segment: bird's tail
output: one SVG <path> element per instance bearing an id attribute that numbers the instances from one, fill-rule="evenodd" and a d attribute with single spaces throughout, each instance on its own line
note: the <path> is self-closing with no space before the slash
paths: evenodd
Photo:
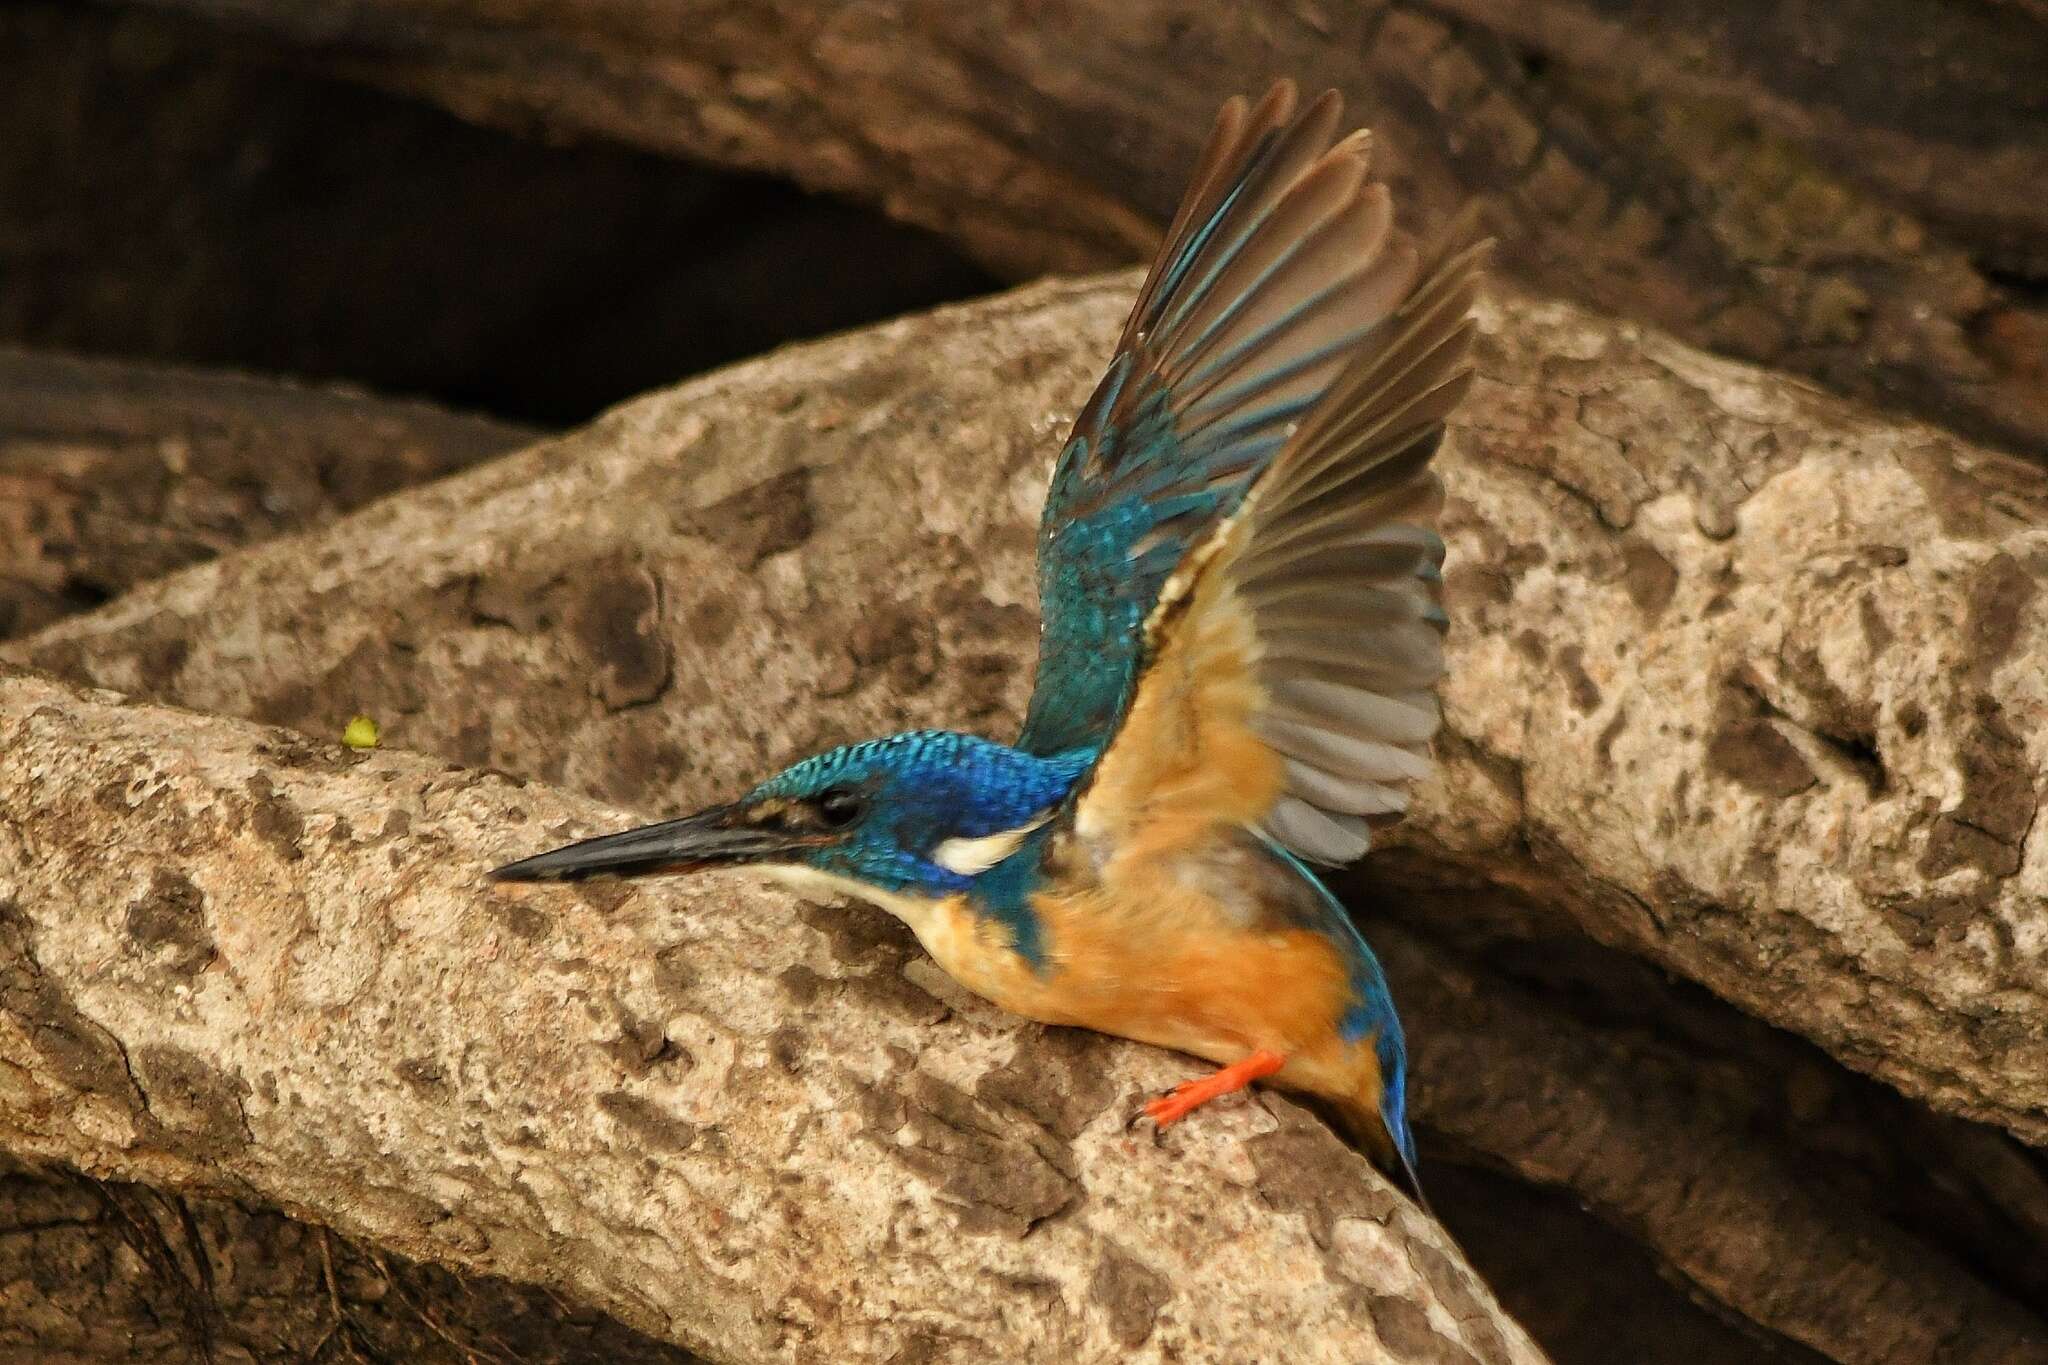
<path id="1" fill-rule="evenodd" d="M 1411 1142 L 1397 1141 L 1377 1103 L 1360 1098 L 1328 1100 L 1326 1107 L 1340 1131 L 1353 1145 L 1371 1158 L 1379 1169 L 1385 1174 L 1426 1213 L 1435 1215 L 1422 1191 Z"/>

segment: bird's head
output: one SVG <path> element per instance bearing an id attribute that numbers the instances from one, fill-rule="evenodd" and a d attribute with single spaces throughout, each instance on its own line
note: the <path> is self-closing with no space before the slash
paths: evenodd
<path id="1" fill-rule="evenodd" d="M 967 889 L 978 874 L 1002 860 L 1051 815 L 1085 765 L 1081 756 L 1044 759 L 984 739 L 943 731 L 914 731 L 826 751 L 787 768 L 732 802 L 679 819 L 577 843 L 496 869 L 493 880 L 530 881 L 690 872 L 713 867 L 753 867 L 802 889 L 851 894 L 888 904 L 893 896 L 945 896 Z"/>

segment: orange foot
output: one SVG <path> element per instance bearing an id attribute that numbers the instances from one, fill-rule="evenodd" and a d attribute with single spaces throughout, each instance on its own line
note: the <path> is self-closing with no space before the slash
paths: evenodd
<path id="1" fill-rule="evenodd" d="M 1239 1062 L 1206 1076 L 1183 1082 L 1166 1095 L 1155 1098 L 1145 1105 L 1143 1112 L 1163 1128 L 1180 1119 L 1207 1102 L 1245 1088 L 1253 1081 L 1276 1073 L 1285 1065 L 1285 1058 L 1276 1052 L 1260 1050 Z"/>

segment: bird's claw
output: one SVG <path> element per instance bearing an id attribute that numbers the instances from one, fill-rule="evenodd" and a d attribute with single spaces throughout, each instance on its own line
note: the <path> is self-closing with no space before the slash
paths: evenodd
<path id="1" fill-rule="evenodd" d="M 1251 1081 L 1271 1075 L 1281 1069 L 1285 1059 L 1279 1054 L 1261 1050 L 1240 1062 L 1208 1075 L 1181 1082 L 1168 1092 L 1147 1102 L 1142 1112 L 1162 1128 L 1168 1126 L 1209 1101 L 1245 1088 Z"/>
<path id="2" fill-rule="evenodd" d="M 1163 1129 L 1183 1117 L 1214 1096 L 1195 1093 L 1203 1088 L 1201 1080 L 1192 1080 L 1181 1083 L 1165 1094 L 1154 1098 L 1144 1105 L 1143 1113 Z"/>

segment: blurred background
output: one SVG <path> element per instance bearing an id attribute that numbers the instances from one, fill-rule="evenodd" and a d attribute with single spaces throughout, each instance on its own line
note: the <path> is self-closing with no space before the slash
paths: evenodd
<path id="1" fill-rule="evenodd" d="M 766 176 L 727 173 L 588 138 L 568 143 L 474 125 L 433 105 L 283 65 L 256 44 L 163 17 L 26 3 L 0 12 L 0 341 L 22 346 L 348 382 L 540 425 L 569 426 L 630 395 L 768 348 L 997 288 L 1000 283 L 936 235 Z"/>

